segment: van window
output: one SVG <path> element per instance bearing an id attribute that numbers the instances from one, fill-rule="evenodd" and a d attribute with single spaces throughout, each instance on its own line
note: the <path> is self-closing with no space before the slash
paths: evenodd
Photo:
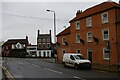
<path id="1" fill-rule="evenodd" d="M 77 55 L 74 55 L 75 59 L 79 59 L 81 58 Z"/>
<path id="2" fill-rule="evenodd" d="M 70 59 L 73 60 L 75 60 L 75 58 L 71 55 L 70 54 Z"/>
<path id="3" fill-rule="evenodd" d="M 81 59 L 85 59 L 83 56 L 79 55 L 76 55 Z"/>

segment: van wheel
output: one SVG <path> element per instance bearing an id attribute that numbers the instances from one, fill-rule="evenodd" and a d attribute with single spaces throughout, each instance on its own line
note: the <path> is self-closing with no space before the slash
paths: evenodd
<path id="1" fill-rule="evenodd" d="M 118 67 L 118 71 L 120 72 L 120 67 Z"/>
<path id="2" fill-rule="evenodd" d="M 76 63 L 74 66 L 75 69 L 78 69 L 78 65 Z"/>
<path id="3" fill-rule="evenodd" d="M 63 66 L 64 67 L 66 67 L 66 63 L 64 61 Z"/>

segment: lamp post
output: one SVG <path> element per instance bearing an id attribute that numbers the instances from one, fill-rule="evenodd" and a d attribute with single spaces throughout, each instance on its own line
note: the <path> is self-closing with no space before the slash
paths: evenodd
<path id="1" fill-rule="evenodd" d="M 55 16 L 55 11 L 51 10 L 47 10 L 45 11 L 52 12 L 54 13 L 54 42 L 56 45 L 56 20 Z"/>
<path id="2" fill-rule="evenodd" d="M 55 15 L 55 11 L 51 10 L 47 10 L 45 11 L 52 12 L 53 12 L 54 16 L 53 19 L 54 17 L 54 42 L 55 46 L 53 48 L 55 61 L 56 63 L 57 54 L 55 54 L 56 50 L 57 50 L 56 47 L 56 20 Z"/>

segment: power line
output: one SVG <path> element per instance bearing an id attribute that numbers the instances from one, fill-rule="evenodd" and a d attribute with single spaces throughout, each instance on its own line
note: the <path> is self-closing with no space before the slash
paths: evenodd
<path id="1" fill-rule="evenodd" d="M 0 13 L 0 14 L 12 16 L 21 17 L 26 18 L 37 19 L 48 20 L 52 20 L 54 19 L 47 18 L 43 18 L 30 16 L 26 16 L 13 14 L 5 13 Z M 56 19 L 58 21 L 68 21 L 70 20 L 66 20 Z"/>

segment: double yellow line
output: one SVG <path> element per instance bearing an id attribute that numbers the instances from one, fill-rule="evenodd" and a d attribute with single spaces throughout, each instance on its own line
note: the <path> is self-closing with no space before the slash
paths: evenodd
<path id="1" fill-rule="evenodd" d="M 2 66 L 2 68 L 4 71 L 6 76 L 10 76 L 7 78 L 10 80 L 15 80 L 8 70 L 7 71 L 6 67 Z"/>

